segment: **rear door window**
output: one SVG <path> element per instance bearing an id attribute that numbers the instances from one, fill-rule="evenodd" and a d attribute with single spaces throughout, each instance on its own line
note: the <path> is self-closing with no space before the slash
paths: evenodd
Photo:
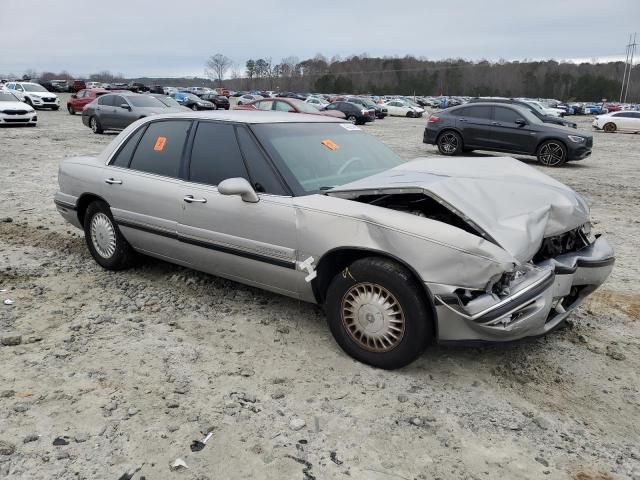
<path id="1" fill-rule="evenodd" d="M 148 126 L 137 147 L 131 161 L 130 168 L 136 170 L 169 177 L 178 177 L 184 145 L 191 125 L 191 121 L 179 120 L 153 122 Z"/>
<path id="2" fill-rule="evenodd" d="M 491 119 L 491 111 L 492 107 L 485 105 L 474 105 L 466 108 L 465 116 L 472 118 L 485 119 Z"/>
<path id="3" fill-rule="evenodd" d="M 107 96 L 100 97 L 98 101 L 99 105 L 107 106 L 111 106 L 115 105 L 114 100 L 115 96 L 113 95 L 105 95 Z"/>
<path id="4" fill-rule="evenodd" d="M 233 125 L 221 123 L 207 122 L 199 122 L 194 138 L 189 166 L 188 180 L 193 182 L 216 186 L 222 181 L 229 178 L 241 177 L 250 180 L 236 138 Z"/>

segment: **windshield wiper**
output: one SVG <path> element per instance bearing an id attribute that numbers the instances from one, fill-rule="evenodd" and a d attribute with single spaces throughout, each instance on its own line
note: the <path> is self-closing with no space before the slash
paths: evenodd
<path id="1" fill-rule="evenodd" d="M 333 189 L 336 186 L 322 186 L 318 189 L 321 191 L 325 191 Z"/>

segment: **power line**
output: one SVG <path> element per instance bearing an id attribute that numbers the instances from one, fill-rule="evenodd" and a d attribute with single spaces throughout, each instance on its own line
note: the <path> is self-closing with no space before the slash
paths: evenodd
<path id="1" fill-rule="evenodd" d="M 637 46 L 636 39 L 637 33 L 633 33 L 633 42 L 631 33 L 629 37 L 629 42 L 626 46 L 626 50 L 625 67 L 623 74 L 621 91 L 619 103 L 623 103 L 623 97 L 624 99 L 624 103 L 626 103 L 629 90 L 631 73 L 633 69 L 633 64 L 635 51 Z"/>

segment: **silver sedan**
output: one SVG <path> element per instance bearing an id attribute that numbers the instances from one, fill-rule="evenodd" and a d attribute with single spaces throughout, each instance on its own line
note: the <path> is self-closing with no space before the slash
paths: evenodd
<path id="1" fill-rule="evenodd" d="M 323 306 L 335 341 L 351 356 L 373 366 L 390 369 L 410 364 L 430 342 L 501 342 L 541 335 L 559 327 L 570 312 L 607 279 L 614 265 L 613 251 L 604 237 L 592 233 L 588 205 L 581 196 L 559 182 L 511 158 L 423 158 L 405 162 L 381 142 L 350 123 L 325 117 L 274 112 L 227 111 L 223 112 L 188 112 L 144 118 L 130 125 L 97 157 L 74 157 L 61 163 L 55 204 L 63 217 L 85 232 L 88 250 L 103 268 L 115 270 L 132 266 L 140 253 Z"/>

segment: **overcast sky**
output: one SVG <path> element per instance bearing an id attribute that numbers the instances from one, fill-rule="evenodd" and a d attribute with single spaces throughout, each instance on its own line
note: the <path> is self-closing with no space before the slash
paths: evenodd
<path id="1" fill-rule="evenodd" d="M 373 56 L 413 55 L 437 59 L 460 57 L 468 59 L 606 59 L 623 56 L 629 33 L 640 28 L 640 0 L 440 0 L 334 0 L 230 1 L 208 0 L 113 0 L 90 2 L 71 0 L 32 0 L 26 2 L 3 0 L 0 6 L 0 74 L 21 74 L 27 69 L 58 71 L 65 69 L 78 76 L 103 70 L 122 72 L 127 76 L 162 76 L 203 75 L 205 58 L 218 52 L 226 55 L 242 68 L 248 58 L 272 57 L 274 62 L 291 55 L 304 59 L 320 53 L 328 57 L 366 53 Z"/>

